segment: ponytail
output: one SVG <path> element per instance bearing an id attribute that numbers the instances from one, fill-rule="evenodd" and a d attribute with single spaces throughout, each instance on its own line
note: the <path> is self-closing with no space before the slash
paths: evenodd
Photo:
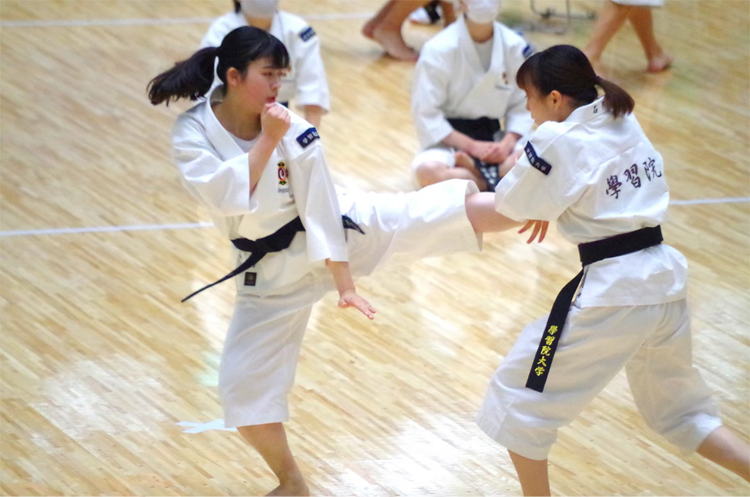
<path id="1" fill-rule="evenodd" d="M 171 69 L 162 73 L 151 80 L 148 86 L 149 99 L 154 106 L 165 102 L 168 106 L 170 101 L 186 98 L 194 101 L 203 96 L 210 90 L 214 77 L 214 66 L 218 51 L 218 47 L 207 47 L 200 50 L 188 59 L 178 63 Z"/>
<path id="2" fill-rule="evenodd" d="M 632 112 L 635 104 L 631 96 L 619 86 L 611 82 L 598 77 L 585 54 L 575 47 L 568 45 L 557 45 L 535 54 L 526 60 L 519 69 L 516 78 L 517 85 L 522 89 L 526 90 L 531 87 L 535 88 L 543 97 L 555 90 L 562 94 L 572 98 L 579 106 L 588 105 L 598 98 L 599 94 L 595 86 L 601 87 L 604 92 L 604 107 L 616 118 L 623 116 Z"/>
<path id="3" fill-rule="evenodd" d="M 155 105 L 183 98 L 188 98 L 193 101 L 205 95 L 211 89 L 214 78 L 214 66 L 219 79 L 226 87 L 227 83 L 226 74 L 229 69 L 234 68 L 245 76 L 250 63 L 260 59 L 266 59 L 273 69 L 287 69 L 290 64 L 289 54 L 283 43 L 272 35 L 259 28 L 244 26 L 235 29 L 226 35 L 219 47 L 208 47 L 200 50 L 187 60 L 178 63 L 171 69 L 154 78 L 148 85 L 148 92 L 151 103 Z"/>
<path id="4" fill-rule="evenodd" d="M 241 9 L 241 5 L 239 0 L 233 0 L 234 6 L 234 12 L 236 13 L 240 13 Z"/>
<path id="5" fill-rule="evenodd" d="M 624 89 L 612 82 L 596 76 L 597 85 L 601 87 L 604 92 L 604 99 L 603 106 L 616 118 L 629 114 L 633 111 L 635 104 L 633 99 Z"/>

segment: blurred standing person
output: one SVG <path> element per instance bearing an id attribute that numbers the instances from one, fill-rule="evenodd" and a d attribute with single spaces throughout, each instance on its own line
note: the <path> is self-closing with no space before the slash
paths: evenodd
<path id="1" fill-rule="evenodd" d="M 279 102 L 287 106 L 293 98 L 296 106 L 303 110 L 304 118 L 318 129 L 322 116 L 330 110 L 330 95 L 324 67 L 320 53 L 320 45 L 315 32 L 301 17 L 278 10 L 279 0 L 234 0 L 234 11 L 226 14 L 215 20 L 201 42 L 200 48 L 220 46 L 223 39 L 230 31 L 242 26 L 252 26 L 265 30 L 283 42 L 290 55 L 290 67 L 282 82 L 278 97 Z M 216 75 L 214 86 L 221 84 Z"/>
<path id="2" fill-rule="evenodd" d="M 660 72 L 670 67 L 673 61 L 672 55 L 663 49 L 656 39 L 653 30 L 652 7 L 662 7 L 665 0 L 604 0 L 604 4 L 600 12 L 589 41 L 583 50 L 595 69 L 599 66 L 601 55 L 608 43 L 627 20 L 630 21 L 644 50 L 648 63 L 647 72 Z"/>

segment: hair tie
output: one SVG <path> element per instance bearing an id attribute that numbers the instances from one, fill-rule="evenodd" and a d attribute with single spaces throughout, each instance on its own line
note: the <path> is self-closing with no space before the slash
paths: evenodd
<path id="1" fill-rule="evenodd" d="M 601 77 L 597 76 L 595 76 L 595 84 L 601 86 L 603 79 Z"/>

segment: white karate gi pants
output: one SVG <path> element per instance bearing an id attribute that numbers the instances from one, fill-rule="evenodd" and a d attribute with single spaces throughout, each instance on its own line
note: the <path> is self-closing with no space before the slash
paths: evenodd
<path id="1" fill-rule="evenodd" d="M 686 300 L 682 300 L 650 306 L 618 307 L 571 307 L 542 393 L 529 389 L 525 386 L 548 316 L 539 319 L 524 329 L 513 347 L 492 378 L 477 420 L 478 426 L 490 437 L 513 452 L 532 460 L 545 460 L 557 436 L 557 429 L 568 424 L 579 414 L 624 366 L 636 404 L 648 425 L 687 454 L 694 452 L 705 438 L 721 425 L 717 407 L 708 388 L 692 364 L 690 318 Z"/>

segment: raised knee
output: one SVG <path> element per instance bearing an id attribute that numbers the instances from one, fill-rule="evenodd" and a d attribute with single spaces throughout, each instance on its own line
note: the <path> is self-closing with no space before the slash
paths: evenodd
<path id="1" fill-rule="evenodd" d="M 417 182 L 421 188 L 446 180 L 445 173 L 448 169 L 448 165 L 437 162 L 426 162 L 416 167 L 415 174 Z"/>

